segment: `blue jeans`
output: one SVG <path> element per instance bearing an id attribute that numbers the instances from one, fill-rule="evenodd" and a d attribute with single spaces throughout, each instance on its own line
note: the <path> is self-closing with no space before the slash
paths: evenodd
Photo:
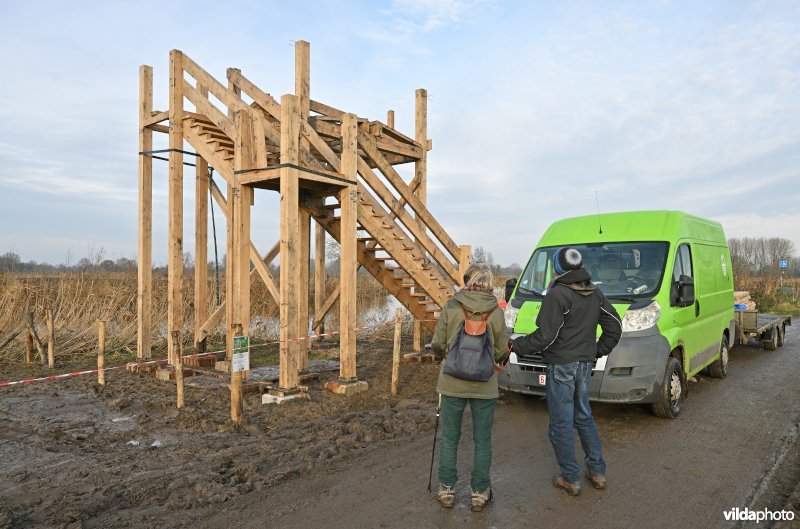
<path id="1" fill-rule="evenodd" d="M 546 397 L 550 421 L 548 435 L 556 456 L 563 477 L 566 481 L 576 484 L 580 482 L 581 470 L 576 460 L 575 449 L 574 429 L 577 429 L 585 455 L 585 466 L 592 475 L 605 476 L 606 464 L 603 458 L 600 440 L 594 421 L 589 403 L 588 387 L 593 365 L 588 362 L 572 362 L 564 364 L 547 364 Z"/>

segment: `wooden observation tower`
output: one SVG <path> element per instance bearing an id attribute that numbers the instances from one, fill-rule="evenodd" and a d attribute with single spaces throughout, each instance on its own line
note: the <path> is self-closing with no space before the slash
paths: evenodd
<path id="1" fill-rule="evenodd" d="M 169 109 L 153 110 L 153 71 L 151 66 L 140 66 L 138 308 L 138 358 L 151 357 L 152 183 L 153 132 L 169 134 L 168 175 L 168 330 L 171 336 L 185 328 L 182 311 L 184 155 L 184 141 L 196 151 L 195 196 L 195 263 L 207 263 L 208 188 L 227 218 L 226 300 L 210 315 L 202 302 L 195 303 L 194 339 L 201 352 L 209 332 L 225 319 L 227 357 L 231 358 L 234 335 L 248 336 L 251 281 L 262 280 L 280 307 L 280 364 L 279 395 L 290 395 L 298 389 L 298 371 L 307 365 L 308 341 L 290 339 L 307 336 L 311 219 L 315 224 L 315 295 L 313 325 L 316 330 L 338 298 L 340 315 L 340 386 L 356 385 L 356 273 L 363 266 L 415 317 L 415 351 L 422 348 L 422 326 L 429 328 L 469 265 L 470 247 L 457 245 L 426 207 L 426 156 L 432 145 L 427 136 L 427 93 L 422 89 L 416 91 L 415 137 L 411 138 L 394 129 L 394 112 L 389 110 L 386 123 L 365 119 L 316 101 L 310 98 L 310 47 L 306 41 L 296 42 L 295 93 L 281 96 L 279 101 L 256 86 L 238 69 L 228 68 L 226 84 L 220 82 L 178 49 L 170 52 Z M 256 188 L 280 192 L 280 241 L 263 253 L 250 241 L 250 213 Z M 332 295 L 325 299 L 325 232 L 340 243 L 340 283 Z M 206 266 L 194 266 L 195 300 L 206 300 L 208 281 Z M 411 182 L 404 181 L 393 166 L 412 162 L 416 167 Z M 209 180 L 208 166 L 225 179 L 227 189 L 220 189 Z M 175 365 L 177 340 L 169 340 L 168 361 Z M 275 279 L 267 266 L 279 257 L 280 277 Z"/>

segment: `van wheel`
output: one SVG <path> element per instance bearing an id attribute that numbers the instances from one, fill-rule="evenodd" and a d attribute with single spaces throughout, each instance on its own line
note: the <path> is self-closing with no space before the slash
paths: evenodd
<path id="1" fill-rule="evenodd" d="M 782 324 L 778 327 L 775 329 L 778 331 L 777 340 L 777 346 L 781 348 L 784 344 L 785 332 L 785 324 L 786 323 Z"/>
<path id="2" fill-rule="evenodd" d="M 763 347 L 767 350 L 772 351 L 776 350 L 778 345 L 778 330 L 777 326 L 770 329 L 771 330 L 763 335 L 769 337 L 761 339 Z"/>
<path id="3" fill-rule="evenodd" d="M 720 354 L 719 358 L 707 367 L 707 371 L 710 377 L 719 379 L 724 378 L 727 376 L 729 364 L 729 353 L 727 336 L 723 335 L 720 346 Z"/>
<path id="4" fill-rule="evenodd" d="M 681 413 L 687 390 L 686 378 L 680 363 L 677 359 L 670 357 L 667 361 L 664 378 L 661 385 L 661 389 L 657 400 L 651 405 L 653 413 L 659 417 L 673 419 L 678 417 Z"/>

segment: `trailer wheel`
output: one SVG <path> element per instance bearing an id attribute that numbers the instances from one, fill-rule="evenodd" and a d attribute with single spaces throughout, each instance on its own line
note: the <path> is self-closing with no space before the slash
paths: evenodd
<path id="1" fill-rule="evenodd" d="M 776 350 L 778 345 L 778 331 L 777 326 L 771 328 L 769 332 L 764 334 L 764 336 L 769 336 L 766 338 L 762 338 L 762 344 L 765 350 L 773 351 Z"/>
<path id="2" fill-rule="evenodd" d="M 720 345 L 720 354 L 719 358 L 708 366 L 707 367 L 707 371 L 710 377 L 722 379 L 727 376 L 729 365 L 729 353 L 727 336 L 723 335 Z"/>
<path id="3" fill-rule="evenodd" d="M 657 417 L 672 419 L 676 418 L 680 415 L 687 391 L 687 385 L 686 378 L 681 365 L 677 359 L 670 357 L 667 362 L 664 376 L 658 398 L 651 406 L 652 411 Z"/>
<path id="4" fill-rule="evenodd" d="M 785 323 L 783 323 L 775 329 L 778 331 L 777 340 L 777 346 L 781 348 L 784 344 L 785 332 Z"/>

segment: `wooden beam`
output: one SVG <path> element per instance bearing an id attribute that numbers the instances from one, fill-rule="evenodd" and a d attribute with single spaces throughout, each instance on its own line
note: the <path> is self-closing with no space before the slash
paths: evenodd
<path id="1" fill-rule="evenodd" d="M 313 322 L 313 329 L 320 333 L 324 333 L 323 324 L 324 324 L 323 320 L 339 296 L 341 285 L 338 284 L 328 298 L 322 302 L 319 309 L 316 309 Z"/>
<path id="2" fill-rule="evenodd" d="M 235 139 L 236 131 L 232 121 L 228 118 L 205 98 L 192 86 L 187 81 L 182 80 L 184 95 L 197 109 L 198 113 L 204 115 L 210 120 L 231 139 Z"/>
<path id="3" fill-rule="evenodd" d="M 350 381 L 356 379 L 356 289 L 358 260 L 357 255 L 357 217 L 358 197 L 357 186 L 353 185 L 342 189 L 339 194 L 339 201 L 341 206 L 340 223 L 340 320 L 340 381 Z M 341 170 L 347 179 L 356 180 L 359 160 L 358 151 L 357 117 L 353 114 L 343 114 L 342 119 L 342 147 Z"/>
<path id="4" fill-rule="evenodd" d="M 298 342 L 290 339 L 298 337 L 299 332 L 298 319 L 297 290 L 300 279 L 297 264 L 299 257 L 298 245 L 299 233 L 299 172 L 291 167 L 283 167 L 281 171 L 280 184 L 280 327 L 279 391 L 292 391 L 298 386 Z M 287 94 L 281 97 L 281 164 L 297 164 L 299 159 L 300 114 L 299 101 L 296 96 Z"/>
<path id="5" fill-rule="evenodd" d="M 253 189 L 248 186 L 240 184 L 238 171 L 245 170 L 253 168 L 256 162 L 256 156 L 253 144 L 253 118 L 248 110 L 236 110 L 234 116 L 234 121 L 239 132 L 234 151 L 234 182 L 233 191 L 229 204 L 233 204 L 232 214 L 233 250 L 233 260 L 228 260 L 228 264 L 231 268 L 230 272 L 233 276 L 233 297 L 229 299 L 234 303 L 233 312 L 234 323 L 241 325 L 241 336 L 249 336 L 250 306 L 250 211 Z"/>
<path id="6" fill-rule="evenodd" d="M 145 117 L 141 124 L 142 127 L 150 127 L 155 124 L 160 123 L 169 119 L 169 111 L 160 111 L 156 112 L 151 110 L 149 116 Z M 152 67 L 151 70 L 152 73 Z"/>
<path id="7" fill-rule="evenodd" d="M 170 115 L 169 154 L 169 176 L 168 209 L 169 228 L 168 235 L 168 332 L 170 336 L 173 331 L 180 331 L 183 324 L 183 297 L 182 293 L 183 263 L 183 156 L 183 75 L 183 53 L 173 49 L 170 53 L 170 89 L 169 93 L 170 105 L 169 111 Z M 168 362 L 174 366 L 176 352 L 173 347 L 173 343 L 170 339 L 168 349 Z"/>
<path id="8" fill-rule="evenodd" d="M 461 256 L 459 260 L 459 275 L 461 278 L 459 285 L 464 288 L 464 276 L 467 270 L 471 264 L 471 245 L 461 245 L 460 248 L 461 252 Z"/>
<path id="9" fill-rule="evenodd" d="M 280 106 L 274 98 L 269 94 L 264 92 L 248 79 L 242 75 L 241 70 L 230 68 L 227 73 L 228 81 L 234 86 L 245 93 L 255 102 L 271 115 L 275 120 L 280 120 L 281 116 Z"/>
<path id="10" fill-rule="evenodd" d="M 394 128 L 395 126 L 395 111 L 393 110 L 388 110 L 387 113 L 387 124 L 390 128 Z"/>
<path id="11" fill-rule="evenodd" d="M 307 210 L 299 208 L 298 226 L 299 230 L 298 243 L 298 261 L 297 261 L 299 280 L 297 291 L 298 315 L 298 337 L 308 335 L 309 319 L 309 272 L 310 250 L 310 216 Z M 303 340 L 298 343 L 299 367 L 303 371 L 308 368 L 308 360 L 309 340 Z"/>
<path id="12" fill-rule="evenodd" d="M 137 359 L 151 358 L 152 298 L 152 157 L 140 155 L 138 163 L 138 240 L 137 263 Z M 153 95 L 153 70 L 151 66 L 141 65 L 139 71 L 139 152 L 151 151 L 153 147 L 152 130 L 146 128 L 144 124 L 152 113 Z"/>
<path id="13" fill-rule="evenodd" d="M 242 110 L 247 110 L 247 106 L 239 97 L 236 93 L 228 89 L 186 55 L 183 55 L 183 67 L 186 72 L 202 85 L 206 87 L 219 101 L 227 107 L 229 111 Z"/>
<path id="14" fill-rule="evenodd" d="M 320 114 L 341 118 L 344 112 L 333 107 L 313 100 L 310 100 L 310 110 Z"/>
<path id="15" fill-rule="evenodd" d="M 199 352 L 203 352 L 205 336 L 201 334 L 202 325 L 209 317 L 208 292 L 208 209 L 210 182 L 208 171 L 208 162 L 200 155 L 196 159 L 195 212 L 195 254 L 194 277 L 194 316 L 195 342 Z M 207 89 L 198 85 L 198 92 L 203 96 L 208 97 Z"/>
<path id="16" fill-rule="evenodd" d="M 325 304 L 327 276 L 326 265 L 326 239 L 324 227 L 318 223 L 314 223 L 315 229 L 315 250 L 314 255 L 315 263 L 314 268 L 315 272 L 314 301 L 314 306 L 315 314 L 313 324 L 313 329 L 320 333 L 324 333 L 324 314 L 320 317 L 319 315 Z"/>
<path id="17" fill-rule="evenodd" d="M 295 43 L 295 95 L 299 100 L 299 107 L 301 120 L 307 120 L 309 115 L 310 107 L 310 44 L 306 41 L 300 40 Z"/>
<path id="18" fill-rule="evenodd" d="M 427 91 L 423 89 L 417 89 L 415 95 L 415 141 L 419 144 L 423 146 L 427 144 Z M 414 179 L 417 183 L 416 189 L 412 193 L 419 198 L 420 203 L 425 207 L 426 203 L 427 152 L 424 148 L 419 159 L 415 161 L 415 174 Z M 415 319 L 413 327 L 413 338 L 412 343 L 414 352 L 422 352 L 424 345 L 424 332 L 421 323 Z M 426 225 L 417 213 L 416 218 L 420 221 L 420 226 L 424 232 Z M 419 245 L 420 250 L 423 251 L 422 245 Z"/>

